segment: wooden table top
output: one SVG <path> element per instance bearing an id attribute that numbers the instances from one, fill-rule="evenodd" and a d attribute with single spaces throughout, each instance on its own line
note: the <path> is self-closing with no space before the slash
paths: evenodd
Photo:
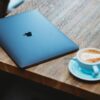
<path id="1" fill-rule="evenodd" d="M 93 47 L 100 48 L 100 0 L 28 0 L 27 3 L 25 3 L 8 15 L 11 15 L 19 13 L 25 11 L 29 9 L 37 9 L 44 15 L 56 26 L 70 38 L 80 46 L 80 48 L 89 47 Z M 74 55 L 75 57 L 75 53 L 69 54 L 47 62 L 32 67 L 25 70 L 21 70 L 17 68 L 17 67 L 13 62 L 2 49 L 1 47 L 0 49 L 0 70 L 11 73 L 15 75 L 20 76 L 27 79 L 32 80 L 59 90 L 67 92 L 77 96 L 83 97 L 87 99 L 96 99 L 94 100 L 100 99 L 100 81 L 98 82 L 86 82 L 78 79 L 72 76 L 69 72 L 67 67 L 70 60 Z"/>

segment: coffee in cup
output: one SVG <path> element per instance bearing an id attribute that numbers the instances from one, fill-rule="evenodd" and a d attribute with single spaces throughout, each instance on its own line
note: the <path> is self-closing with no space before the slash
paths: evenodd
<path id="1" fill-rule="evenodd" d="M 95 63 L 100 62 L 100 51 L 93 49 L 87 49 L 89 50 L 84 50 L 84 51 L 79 54 L 81 55 L 79 55 L 81 60 L 86 63 Z"/>
<path id="2" fill-rule="evenodd" d="M 80 67 L 81 70 L 86 73 L 91 75 L 96 76 L 100 73 L 100 67 L 99 69 L 100 65 L 100 49 L 92 48 L 86 48 L 79 50 L 77 53 L 76 58 L 72 59 L 79 62 L 78 63 Z"/>

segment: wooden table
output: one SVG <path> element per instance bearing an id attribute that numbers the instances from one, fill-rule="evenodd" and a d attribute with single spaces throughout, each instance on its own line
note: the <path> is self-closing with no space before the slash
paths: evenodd
<path id="1" fill-rule="evenodd" d="M 29 9 L 37 9 L 44 15 L 63 32 L 80 46 L 80 48 L 89 47 L 95 47 L 100 48 L 100 0 L 28 0 L 27 3 L 25 3 L 21 6 L 15 10 L 9 15 L 11 15 L 25 11 Z M 20 76 L 27 79 L 35 81 L 53 88 L 58 89 L 65 92 L 70 93 L 74 95 L 82 97 L 86 99 L 90 99 L 90 98 L 94 100 L 100 99 L 100 81 L 98 82 L 88 82 L 82 81 L 72 76 L 69 72 L 67 67 L 70 60 L 74 55 L 75 57 L 75 53 L 67 55 L 64 56 L 53 60 L 51 60 L 42 64 L 40 64 L 36 66 L 34 66 L 25 70 L 21 70 L 17 68 L 17 67 L 13 62 L 1 48 L 0 49 L 0 70 L 11 73 L 15 75 Z"/>

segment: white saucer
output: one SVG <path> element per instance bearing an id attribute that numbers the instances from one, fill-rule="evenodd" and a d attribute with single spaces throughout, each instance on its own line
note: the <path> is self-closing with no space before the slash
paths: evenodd
<path id="1" fill-rule="evenodd" d="M 87 81 L 100 81 L 100 74 L 95 77 L 94 77 L 91 75 L 83 73 L 80 69 L 79 66 L 78 62 L 73 60 L 70 60 L 68 67 L 71 74 L 80 79 Z"/>

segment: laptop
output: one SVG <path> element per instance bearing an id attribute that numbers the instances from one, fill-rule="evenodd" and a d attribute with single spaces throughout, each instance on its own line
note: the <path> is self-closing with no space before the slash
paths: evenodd
<path id="1" fill-rule="evenodd" d="M 27 68 L 32 66 L 49 60 L 63 55 L 78 50 L 78 48 L 77 44 L 76 44 L 60 31 L 45 17 L 38 11 L 36 10 L 32 10 L 34 11 L 29 11 L 16 15 L 0 19 L 0 42 L 1 46 L 5 51 L 11 58 L 16 64 L 19 68 Z"/>

